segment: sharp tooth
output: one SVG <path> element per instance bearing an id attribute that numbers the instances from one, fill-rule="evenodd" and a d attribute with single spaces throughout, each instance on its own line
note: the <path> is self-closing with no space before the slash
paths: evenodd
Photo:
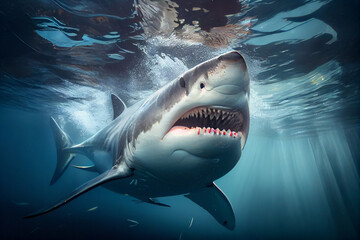
<path id="1" fill-rule="evenodd" d="M 222 116 L 222 120 L 223 120 L 227 117 L 227 113 L 225 112 L 223 112 Z"/>
<path id="2" fill-rule="evenodd" d="M 221 110 L 217 110 L 217 111 L 220 115 L 221 111 Z"/>
<path id="3" fill-rule="evenodd" d="M 220 114 L 216 114 L 216 120 L 218 120 L 220 116 Z"/>
<path id="4" fill-rule="evenodd" d="M 202 111 L 199 112 L 199 117 L 202 117 Z"/>
<path id="5" fill-rule="evenodd" d="M 241 140 L 241 144 L 242 150 L 244 148 L 245 142 L 245 138 L 243 134 L 241 133 L 243 132 L 238 132 L 239 136 L 240 134 Z"/>
<path id="6" fill-rule="evenodd" d="M 212 120 L 214 118 L 214 114 L 211 114 L 210 116 L 210 120 Z"/>

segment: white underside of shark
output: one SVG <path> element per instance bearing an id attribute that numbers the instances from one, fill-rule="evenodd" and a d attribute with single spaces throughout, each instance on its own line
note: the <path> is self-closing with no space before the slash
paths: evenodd
<path id="1" fill-rule="evenodd" d="M 164 206 L 168 205 L 154 201 L 156 197 L 176 195 L 184 195 L 207 211 L 221 224 L 231 230 L 235 228 L 235 216 L 230 203 L 226 196 L 213 182 L 231 170 L 239 160 L 249 131 L 249 77 L 244 59 L 238 52 L 233 51 L 210 60 L 196 66 L 164 86 L 148 98 L 128 108 L 118 97 L 112 95 L 114 114 L 114 121 L 90 138 L 79 144 L 73 145 L 69 137 L 59 126 L 53 118 L 51 118 L 57 149 L 57 165 L 51 184 L 56 182 L 77 154 L 86 155 L 94 164 L 90 166 L 73 166 L 80 169 L 99 172 L 99 176 L 82 185 L 56 204 L 25 218 L 38 216 L 51 211 L 67 203 L 82 194 L 100 185 L 115 192 L 132 196 L 146 202 Z"/>

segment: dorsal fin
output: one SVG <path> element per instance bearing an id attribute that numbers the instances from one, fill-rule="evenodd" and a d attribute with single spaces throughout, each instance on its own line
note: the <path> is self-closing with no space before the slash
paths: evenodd
<path id="1" fill-rule="evenodd" d="M 126 106 L 124 102 L 118 97 L 114 94 L 111 94 L 111 97 L 113 109 L 113 119 L 116 119 L 126 108 Z"/>

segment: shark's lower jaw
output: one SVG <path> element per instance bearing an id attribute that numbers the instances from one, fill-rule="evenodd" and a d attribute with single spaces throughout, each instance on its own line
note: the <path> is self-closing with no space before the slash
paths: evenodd
<path id="1" fill-rule="evenodd" d="M 242 140 L 242 147 L 244 143 L 243 133 L 244 125 L 244 117 L 241 111 L 237 110 L 218 108 L 220 107 L 197 107 L 188 111 L 181 116 L 173 125 L 167 133 L 185 134 L 204 135 L 202 134 L 233 138 Z"/>

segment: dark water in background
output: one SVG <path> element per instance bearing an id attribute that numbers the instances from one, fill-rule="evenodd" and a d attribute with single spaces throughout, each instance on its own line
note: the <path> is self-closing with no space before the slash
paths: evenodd
<path id="1" fill-rule="evenodd" d="M 21 1 L 0 2 L 0 143 L 1 238 L 58 239 L 70 238 L 85 239 L 180 239 L 221 239 L 306 238 L 359 238 L 360 216 L 359 161 L 360 157 L 359 90 L 360 63 L 359 54 L 360 30 L 359 1 L 280 1 L 173 1 L 170 8 L 162 1 L 104 1 Z M 55 167 L 56 150 L 49 124 L 49 116 L 54 116 L 76 143 L 90 136 L 111 121 L 110 93 L 117 93 L 129 105 L 147 96 L 165 83 L 196 64 L 232 49 L 240 51 L 246 58 L 251 76 L 251 124 L 249 138 L 240 162 L 231 172 L 216 182 L 232 202 L 236 217 L 236 227 L 233 232 L 223 228 L 205 211 L 181 196 L 162 198 L 162 202 L 171 205 L 170 209 L 137 202 L 131 198 L 113 193 L 102 188 L 95 189 L 58 210 L 38 218 L 23 221 L 23 216 L 58 199 L 96 174 L 69 168 L 58 183 L 50 187 L 49 183 Z M 88 163 L 85 157 L 77 157 L 74 163 Z M 132 228 L 133 223 L 128 218 L 140 223 Z"/>

